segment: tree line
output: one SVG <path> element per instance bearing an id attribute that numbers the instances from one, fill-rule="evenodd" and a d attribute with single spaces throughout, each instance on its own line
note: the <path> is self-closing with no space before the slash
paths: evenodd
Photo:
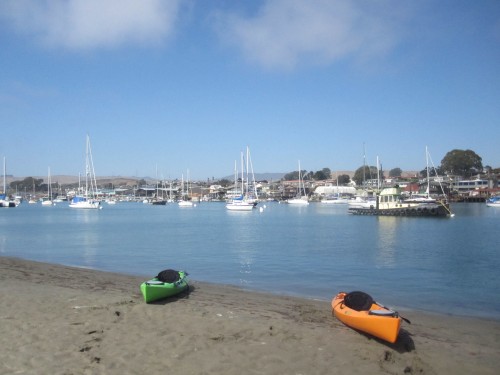
<path id="1" fill-rule="evenodd" d="M 441 161 L 440 165 L 435 167 L 429 168 L 429 173 L 430 177 L 438 175 L 440 176 L 449 175 L 460 176 L 464 178 L 469 178 L 480 173 L 487 173 L 496 174 L 500 173 L 500 168 L 493 169 L 491 166 L 483 166 L 481 157 L 472 150 L 465 150 L 455 149 L 448 152 Z M 386 178 L 382 171 L 378 170 L 376 166 L 361 166 L 356 170 L 352 179 L 357 185 L 362 185 L 364 181 L 369 180 Z M 300 171 L 304 180 L 325 180 L 335 178 L 329 168 L 325 168 L 316 172 L 304 170 Z M 389 171 L 388 176 L 396 178 L 401 176 L 402 172 L 402 168 L 396 167 Z M 297 180 L 299 177 L 299 171 L 295 171 L 286 174 L 283 179 L 286 180 Z M 343 185 L 350 182 L 350 177 L 344 174 L 338 176 L 339 184 Z M 427 165 L 419 172 L 419 176 L 423 178 L 427 176 Z"/>
<path id="2" fill-rule="evenodd" d="M 448 152 L 442 160 L 440 165 L 434 168 L 429 168 L 429 175 L 434 176 L 438 175 L 443 176 L 448 174 L 461 176 L 465 178 L 469 178 L 480 173 L 487 173 L 496 174 L 500 173 L 500 168 L 493 169 L 491 166 L 483 166 L 481 157 L 472 150 L 463 150 L 455 149 Z M 348 184 L 351 180 L 350 176 L 346 174 L 336 175 L 328 168 L 324 168 L 317 171 L 300 170 L 304 180 L 314 180 L 319 181 L 333 179 L 338 180 L 339 185 L 343 185 Z M 20 181 L 14 181 L 10 183 L 10 187 L 19 191 L 47 191 L 47 184 L 41 179 L 37 179 L 32 177 L 28 177 Z M 378 171 L 376 166 L 361 166 L 356 170 L 352 179 L 357 185 L 362 185 L 364 181 L 377 178 L 384 179 L 383 171 Z M 284 175 L 283 180 L 299 180 L 299 171 L 294 171 Z M 397 167 L 390 170 L 388 176 L 391 177 L 400 177 L 402 173 L 401 168 Z M 427 176 L 427 165 L 418 173 L 422 178 Z M 230 181 L 222 180 L 229 185 Z M 145 184 L 144 180 L 139 181 Z"/>

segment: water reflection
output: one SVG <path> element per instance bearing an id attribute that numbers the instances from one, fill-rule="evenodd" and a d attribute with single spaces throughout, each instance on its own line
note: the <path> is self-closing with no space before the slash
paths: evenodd
<path id="1" fill-rule="evenodd" d="M 383 267 L 392 268 L 396 266 L 396 258 L 395 260 L 397 238 L 398 222 L 401 218 L 386 216 L 377 216 L 378 224 L 378 241 L 376 244 L 377 249 L 375 261 L 377 267 Z"/>
<path id="2" fill-rule="evenodd" d="M 240 284 L 247 285 L 252 283 L 251 276 L 256 254 L 255 245 L 255 241 L 258 235 L 254 221 L 258 220 L 259 212 L 254 211 L 242 212 L 232 212 L 228 211 L 228 216 L 226 228 L 228 235 L 228 245 L 231 251 L 235 256 L 235 261 L 238 265 L 239 281 Z"/>
<path id="3" fill-rule="evenodd" d="M 186 269 L 194 280 L 246 286 L 250 288 L 329 299 L 334 291 L 356 288 L 362 288 L 395 304 L 410 306 L 408 294 L 412 296 L 411 306 L 443 310 L 459 306 L 463 301 L 463 295 L 474 295 L 473 315 L 484 312 L 500 317 L 500 304 L 498 300 L 500 257 L 497 232 L 500 221 L 500 210 L 473 204 L 452 207 L 456 215 L 453 219 L 351 216 L 336 208 L 314 204 L 300 208 L 276 203 L 268 204 L 264 212 L 230 213 L 222 203 L 201 204 L 193 210 L 181 210 L 176 205 L 161 206 L 126 203 L 107 207 L 99 212 L 75 211 L 61 205 L 48 209 L 26 205 L 0 213 L 0 254 L 25 258 L 150 276 L 165 268 Z"/>

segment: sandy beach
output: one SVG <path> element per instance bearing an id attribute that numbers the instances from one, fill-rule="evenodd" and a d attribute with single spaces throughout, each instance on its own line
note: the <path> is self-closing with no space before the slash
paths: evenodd
<path id="1" fill-rule="evenodd" d="M 159 373 L 198 374 L 446 374 L 497 374 L 500 366 L 500 321 L 440 315 L 412 311 L 403 313 L 413 324 L 404 324 L 396 344 L 388 344 L 357 332 L 345 326 L 331 315 L 330 301 L 318 301 L 245 291 L 238 288 L 191 281 L 191 293 L 153 304 L 145 304 L 138 288 L 144 278 L 3 257 L 0 257 L 0 374 L 155 374 Z"/>

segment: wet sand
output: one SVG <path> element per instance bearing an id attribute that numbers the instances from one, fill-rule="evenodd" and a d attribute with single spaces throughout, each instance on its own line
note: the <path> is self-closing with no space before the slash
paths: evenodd
<path id="1" fill-rule="evenodd" d="M 404 315 L 413 322 L 410 326 L 404 322 L 397 343 L 389 344 L 355 331 L 345 326 L 332 316 L 329 302 L 244 291 L 239 288 L 191 281 L 190 293 L 152 304 L 144 303 L 138 287 L 145 278 L 29 261 L 0 256 L 0 374 L 7 374 L 233 374 L 497 374 L 500 367 L 500 321 L 407 311 Z"/>

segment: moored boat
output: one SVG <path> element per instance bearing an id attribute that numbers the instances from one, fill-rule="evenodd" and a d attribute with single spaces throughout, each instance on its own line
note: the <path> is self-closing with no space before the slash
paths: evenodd
<path id="1" fill-rule="evenodd" d="M 184 188 L 184 178 L 182 174 L 181 187 L 181 196 L 179 201 L 178 202 L 178 206 L 181 207 L 194 207 L 194 203 L 190 200 L 189 193 L 190 188 L 189 187 L 189 169 L 187 172 L 187 186 L 185 191 Z"/>
<path id="2" fill-rule="evenodd" d="M 371 208 L 373 209 L 376 205 L 376 197 L 372 195 L 370 196 L 356 196 L 348 202 L 349 208 Z"/>
<path id="3" fill-rule="evenodd" d="M 189 289 L 187 277 L 187 273 L 183 271 L 165 270 L 158 274 L 158 276 L 150 280 L 144 282 L 139 286 L 146 303 L 148 303 L 173 296 Z"/>
<path id="4" fill-rule="evenodd" d="M 75 196 L 71 201 L 69 205 L 70 208 L 89 209 L 98 209 L 102 208 L 102 207 L 99 200 L 82 196 Z"/>
<path id="5" fill-rule="evenodd" d="M 240 180 L 241 184 L 240 189 L 238 194 L 231 196 L 233 197 L 226 202 L 226 209 L 232 211 L 251 211 L 258 205 L 258 197 L 254 174 L 253 171 L 253 166 L 250 157 L 250 151 L 247 145 L 246 152 L 246 169 L 244 165 L 244 156 L 242 151 L 241 154 L 241 176 Z M 235 160 L 234 192 L 238 192 L 238 173 Z"/>
<path id="6" fill-rule="evenodd" d="M 348 204 L 350 200 L 350 198 L 346 196 L 342 196 L 341 194 L 337 193 L 335 194 L 329 195 L 323 199 L 321 201 L 322 204 Z"/>
<path id="7" fill-rule="evenodd" d="M 377 303 L 366 293 L 356 291 L 350 293 L 340 292 L 332 299 L 332 311 L 336 318 L 346 325 L 352 328 L 366 333 L 391 343 L 395 343 L 400 330 L 402 319 L 397 312 L 390 309 Z"/>
<path id="8" fill-rule="evenodd" d="M 401 195 L 401 190 L 399 187 L 383 188 L 375 201 L 375 205 L 370 205 L 370 207 L 354 206 L 349 206 L 349 212 L 358 215 L 394 216 L 413 216 L 436 217 L 448 217 L 453 216 L 447 202 L 438 200 L 425 202 L 413 201 L 405 201 Z"/>
<path id="9" fill-rule="evenodd" d="M 194 205 L 192 201 L 186 200 L 182 200 L 178 202 L 178 206 L 181 207 L 193 207 Z"/>
<path id="10" fill-rule="evenodd" d="M 231 201 L 226 204 L 226 208 L 231 211 L 252 211 L 255 206 L 253 203 L 250 203 L 244 200 L 242 196 L 237 198 L 233 198 Z"/>
<path id="11" fill-rule="evenodd" d="M 500 207 L 500 196 L 493 196 L 486 201 L 486 205 L 489 207 Z"/>
<path id="12" fill-rule="evenodd" d="M 299 179 L 299 181 L 297 189 L 297 195 L 294 197 L 287 200 L 285 201 L 289 204 L 294 205 L 301 205 L 299 206 L 309 205 L 309 198 L 307 194 L 306 193 L 305 188 L 302 177 L 302 173 L 300 164 L 300 160 L 298 163 L 299 169 L 298 173 Z"/>
<path id="13" fill-rule="evenodd" d="M 3 194 L 0 194 L 0 207 L 16 207 L 20 204 L 14 200 L 14 201 L 10 199 L 7 195 L 6 180 L 6 160 L 4 156 L 3 163 Z"/>
<path id="14" fill-rule="evenodd" d="M 83 195 L 77 195 L 70 201 L 69 208 L 86 209 L 102 209 L 100 201 L 97 197 L 97 185 L 93 162 L 89 135 L 87 135 L 86 140 L 86 166 L 85 185 L 85 189 Z"/>

